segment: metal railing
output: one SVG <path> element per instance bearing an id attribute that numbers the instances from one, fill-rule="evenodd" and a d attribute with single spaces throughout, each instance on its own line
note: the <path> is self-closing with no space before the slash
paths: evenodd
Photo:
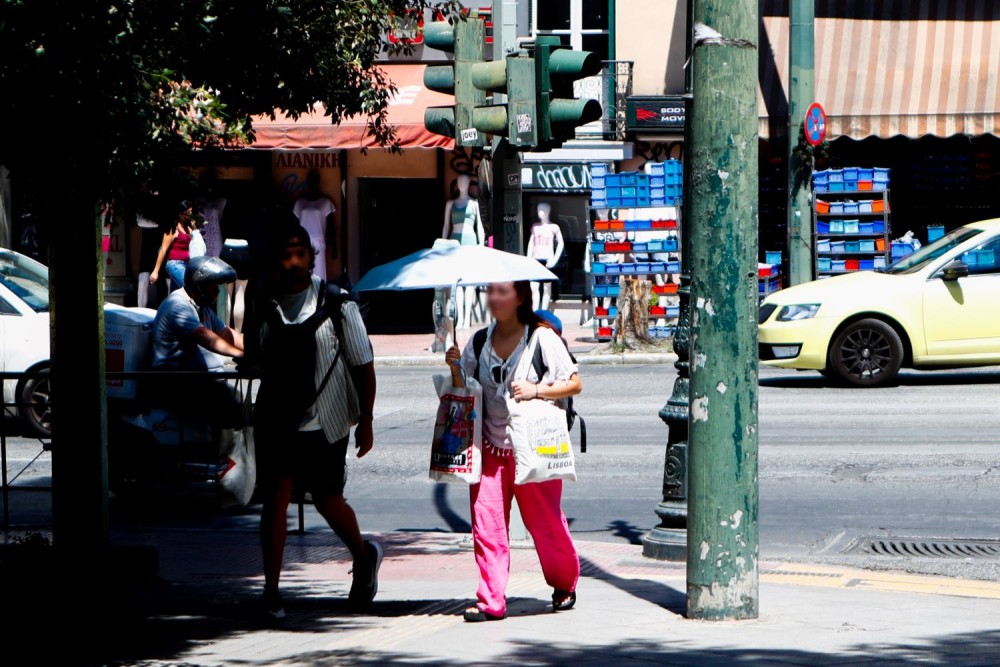
<path id="1" fill-rule="evenodd" d="M 628 97 L 632 95 L 633 73 L 633 61 L 611 60 L 602 62 L 602 69 L 599 74 L 576 82 L 574 93 L 579 97 L 589 97 L 597 100 L 601 103 L 603 114 L 600 120 L 580 127 L 577 131 L 577 138 L 600 138 L 606 141 L 623 141 L 626 137 L 626 106 Z"/>

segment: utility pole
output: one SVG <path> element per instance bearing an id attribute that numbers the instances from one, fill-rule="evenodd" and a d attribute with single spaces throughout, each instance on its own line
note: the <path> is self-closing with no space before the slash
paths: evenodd
<path id="1" fill-rule="evenodd" d="M 690 215 L 691 317 L 691 357 L 687 540 L 687 617 L 709 620 L 757 618 L 759 610 L 757 416 L 758 351 L 757 346 L 758 145 L 756 109 L 758 0 L 693 0 L 694 21 L 692 127 L 688 159 L 691 189 Z"/>
<path id="2" fill-rule="evenodd" d="M 806 110 L 814 100 L 814 34 L 815 0 L 790 0 L 789 7 L 790 23 L 788 152 L 788 196 L 787 217 L 789 268 L 789 284 L 796 285 L 813 280 L 814 259 L 813 254 L 813 228 L 811 208 L 811 171 L 804 151 L 807 145 L 803 138 L 803 126 Z"/>
<path id="3" fill-rule="evenodd" d="M 493 187 L 491 194 L 491 216 L 495 245 L 499 249 L 516 254 L 524 254 L 524 229 L 522 205 L 521 168 L 523 160 L 520 152 L 511 149 L 508 141 L 502 136 L 495 136 L 492 143 Z M 509 54 L 516 50 L 518 37 L 517 0 L 494 0 L 492 17 L 494 25 L 493 62 L 503 62 Z M 494 92 L 493 104 L 504 104 L 506 96 L 498 92 Z"/>

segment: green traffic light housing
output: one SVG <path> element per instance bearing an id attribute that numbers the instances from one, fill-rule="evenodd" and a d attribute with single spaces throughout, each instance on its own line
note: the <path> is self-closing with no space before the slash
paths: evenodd
<path id="1" fill-rule="evenodd" d="M 485 57 L 485 22 L 474 14 L 453 24 L 446 21 L 434 21 L 424 28 L 424 42 L 430 47 L 455 54 L 454 64 L 426 67 L 424 73 L 424 84 L 428 89 L 444 93 L 455 94 L 455 105 L 426 108 L 424 116 L 424 125 L 430 132 L 454 138 L 458 146 L 485 146 L 485 138 L 472 124 L 473 109 L 486 103 L 485 93 L 472 85 L 471 68 Z"/>

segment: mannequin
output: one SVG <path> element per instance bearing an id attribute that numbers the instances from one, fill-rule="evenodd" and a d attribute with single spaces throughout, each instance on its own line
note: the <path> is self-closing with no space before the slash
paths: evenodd
<path id="1" fill-rule="evenodd" d="M 294 203 L 293 212 L 310 236 L 316 255 L 314 274 L 324 280 L 328 280 L 327 267 L 337 255 L 334 215 L 336 211 L 333 201 L 320 192 L 320 176 L 318 171 L 310 170 L 306 177 L 306 192 Z"/>
<path id="2" fill-rule="evenodd" d="M 551 205 L 547 203 L 540 203 L 537 207 L 537 213 L 538 221 L 532 225 L 526 255 L 537 260 L 551 270 L 559 262 L 565 247 L 560 227 L 551 221 Z M 533 305 L 535 309 L 548 309 L 551 301 L 551 282 L 538 283 L 532 283 Z"/>
<path id="3" fill-rule="evenodd" d="M 484 246 L 486 242 L 485 231 L 482 224 L 478 202 L 469 195 L 471 180 L 470 176 L 462 174 L 457 177 L 458 196 L 446 204 L 442 234 L 442 238 L 456 241 L 463 245 L 475 245 Z M 467 328 L 471 326 L 472 314 L 477 304 L 477 291 L 475 287 L 460 287 L 457 297 L 458 309 L 458 328 Z"/>

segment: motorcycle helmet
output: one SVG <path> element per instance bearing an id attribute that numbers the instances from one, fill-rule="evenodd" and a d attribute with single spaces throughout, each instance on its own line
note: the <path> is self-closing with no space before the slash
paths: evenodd
<path id="1" fill-rule="evenodd" d="M 216 285 L 233 282 L 237 279 L 237 271 L 227 263 L 216 257 L 201 256 L 190 259 L 185 270 L 184 285 L 186 291 L 197 301 L 204 301 L 206 296 L 203 287 L 212 284 Z"/>

